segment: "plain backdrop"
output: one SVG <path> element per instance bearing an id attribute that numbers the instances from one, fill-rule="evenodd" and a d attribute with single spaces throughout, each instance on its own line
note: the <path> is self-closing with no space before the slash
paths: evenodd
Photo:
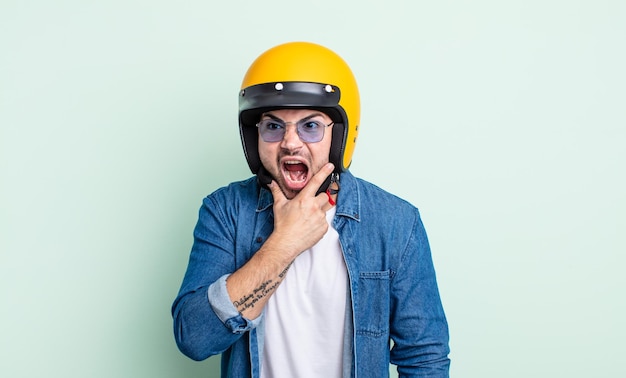
<path id="1" fill-rule="evenodd" d="M 451 332 L 452 376 L 471 378 L 500 377 L 626 377 L 625 351 L 626 175 L 626 2 L 620 0 L 418 1 L 321 0 L 314 2 L 275 0 L 256 1 L 0 0 L 0 377 L 219 377 L 219 357 L 198 364 L 181 355 L 173 342 L 170 309 L 186 267 L 197 212 L 203 197 L 224 184 L 249 177 L 237 130 L 237 93 L 247 66 L 265 49 L 285 41 L 304 40 L 326 45 L 344 57 L 358 78 L 362 98 L 362 123 L 351 171 L 420 207 L 429 236 Z"/>

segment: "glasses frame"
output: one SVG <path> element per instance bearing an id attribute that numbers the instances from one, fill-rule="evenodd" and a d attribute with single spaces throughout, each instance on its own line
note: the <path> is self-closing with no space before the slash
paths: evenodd
<path id="1" fill-rule="evenodd" d="M 286 129 L 287 125 L 292 124 L 296 125 L 296 131 L 298 136 L 302 142 L 307 143 L 317 143 L 321 141 L 324 137 L 326 128 L 331 126 L 336 122 L 331 121 L 328 125 L 321 121 L 313 120 L 314 122 L 319 122 L 323 126 L 320 138 L 317 140 L 313 140 L 309 141 L 304 139 L 301 132 L 301 127 L 311 120 L 319 115 L 315 114 L 297 121 L 291 121 L 287 122 L 279 118 L 267 115 L 263 116 L 268 118 L 261 119 L 256 125 L 259 130 L 259 134 L 263 141 L 267 143 L 274 143 L 279 142 L 283 140 L 286 133 Z M 282 135 L 279 139 L 275 140 L 266 140 L 262 131 L 261 124 L 267 121 L 271 121 L 275 122 L 279 124 L 283 127 Z"/>

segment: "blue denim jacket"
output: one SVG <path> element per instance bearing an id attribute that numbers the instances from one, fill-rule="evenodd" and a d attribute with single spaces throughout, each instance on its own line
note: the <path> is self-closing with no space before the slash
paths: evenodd
<path id="1" fill-rule="evenodd" d="M 448 377 L 449 366 L 448 327 L 439 294 L 427 237 L 417 209 L 408 203 L 345 171 L 341 176 L 341 184 L 333 226 L 338 232 L 349 278 L 346 331 L 344 337 L 344 377 L 388 377 L 390 363 L 397 365 L 400 377 Z M 263 315 L 253 321 L 241 317 L 228 297 L 225 285 L 227 276 L 245 264 L 273 231 L 272 195 L 268 190 L 259 188 L 255 177 L 245 181 L 233 183 L 216 191 L 204 199 L 194 233 L 194 241 L 187 270 L 179 293 L 172 307 L 175 339 L 180 350 L 195 361 L 222 353 L 221 377 L 258 377 L 263 346 Z M 394 343 L 390 351 L 390 339 Z"/>

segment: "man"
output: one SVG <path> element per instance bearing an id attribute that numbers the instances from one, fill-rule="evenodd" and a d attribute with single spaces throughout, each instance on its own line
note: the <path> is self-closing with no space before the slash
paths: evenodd
<path id="1" fill-rule="evenodd" d="M 239 98 L 239 127 L 246 159 L 256 177 L 221 188 L 204 199 L 194 233 L 194 242 L 186 275 L 172 308 L 175 338 L 181 352 L 198 361 L 222 353 L 221 377 L 388 377 L 389 363 L 396 364 L 401 377 L 448 377 L 448 328 L 439 295 L 427 238 L 417 208 L 348 172 L 359 126 L 359 97 L 355 79 L 346 63 L 332 51 L 315 44 L 299 42 L 275 46 L 256 59 L 245 76 Z"/>

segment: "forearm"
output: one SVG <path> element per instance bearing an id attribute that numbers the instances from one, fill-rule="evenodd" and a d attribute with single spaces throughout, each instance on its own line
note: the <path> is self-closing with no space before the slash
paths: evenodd
<path id="1" fill-rule="evenodd" d="M 226 285 L 230 299 L 242 316 L 248 319 L 255 319 L 260 316 L 267 302 L 283 280 L 296 255 L 274 238 L 270 237 L 264 245 L 245 265 L 228 277 Z"/>

